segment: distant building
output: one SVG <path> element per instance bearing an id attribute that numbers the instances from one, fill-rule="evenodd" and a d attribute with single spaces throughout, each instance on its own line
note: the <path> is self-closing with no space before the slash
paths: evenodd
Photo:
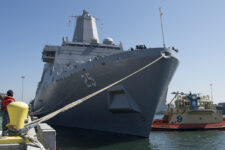
<path id="1" fill-rule="evenodd" d="M 158 105 L 156 112 L 156 114 L 164 114 L 168 107 L 167 107 L 166 103 L 166 99 L 164 99 L 161 101 L 160 102 Z"/>
<path id="2" fill-rule="evenodd" d="M 0 99 L 1 101 L 4 97 L 5 96 L 7 95 L 3 93 L 0 93 Z"/>
<path id="3" fill-rule="evenodd" d="M 220 110 L 224 113 L 222 114 L 225 114 L 225 102 L 221 102 L 223 103 L 218 103 L 218 105 L 216 105 L 216 109 L 219 110 Z"/>
<path id="4" fill-rule="evenodd" d="M 165 99 L 161 101 L 158 105 L 156 112 L 156 114 L 164 114 L 168 109 L 168 104 L 166 103 L 166 99 Z M 170 108 L 174 108 L 174 104 L 172 104 L 171 103 Z"/>
<path id="5" fill-rule="evenodd" d="M 0 93 L 0 110 L 2 108 L 2 104 L 1 100 L 3 100 L 3 98 L 7 95 L 3 93 Z"/>

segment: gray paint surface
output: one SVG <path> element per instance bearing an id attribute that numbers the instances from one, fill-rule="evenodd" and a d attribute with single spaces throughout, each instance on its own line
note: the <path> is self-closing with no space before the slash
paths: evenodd
<path id="1" fill-rule="evenodd" d="M 94 92 L 132 73 L 161 56 L 161 53 L 166 51 L 171 57 L 165 58 L 148 68 L 117 85 L 117 88 L 114 87 L 96 96 L 72 109 L 53 118 L 48 122 L 51 124 L 63 126 L 102 130 L 147 137 L 149 136 L 152 120 L 159 101 L 164 98 L 169 83 L 176 69 L 179 62 L 177 56 L 177 52 L 173 50 L 165 48 L 147 48 L 137 49 L 133 51 L 123 51 L 121 44 L 116 46 L 113 42 L 109 37 L 107 44 L 93 43 L 90 41 L 76 41 L 70 42 L 64 40 L 61 46 L 52 46 L 48 45 L 44 47 L 43 54 L 43 60 L 45 62 L 42 78 L 38 86 L 35 99 L 33 106 L 33 111 L 37 112 L 39 116 L 43 116 L 64 106 L 76 100 Z M 77 26 L 82 26 L 84 22 L 81 20 L 77 22 Z M 89 21 L 89 26 L 96 26 L 93 22 Z M 90 28 L 83 26 L 84 30 L 90 30 Z M 81 33 L 75 33 L 74 37 Z M 84 13 L 80 18 L 84 18 Z"/>

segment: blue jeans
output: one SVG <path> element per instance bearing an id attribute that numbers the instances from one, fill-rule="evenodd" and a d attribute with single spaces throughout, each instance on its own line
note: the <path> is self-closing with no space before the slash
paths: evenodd
<path id="1" fill-rule="evenodd" d="M 9 119 L 8 111 L 1 111 L 3 112 L 2 115 L 3 113 L 2 118 L 2 132 L 7 130 L 8 128 L 7 129 L 6 124 L 8 124 L 10 120 Z"/>

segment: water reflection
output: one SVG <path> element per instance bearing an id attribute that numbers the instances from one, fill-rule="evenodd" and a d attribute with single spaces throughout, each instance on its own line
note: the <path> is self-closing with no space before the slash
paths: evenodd
<path id="1" fill-rule="evenodd" d="M 149 139 L 147 138 L 143 138 L 132 136 L 123 135 L 114 133 L 96 131 L 92 130 L 88 130 L 75 128 L 67 128 L 55 126 L 53 126 L 57 131 L 57 147 L 58 147 L 64 150 L 70 150 L 74 149 L 78 150 L 81 149 L 102 150 L 150 150 L 152 149 L 150 145 L 149 144 Z"/>
<path id="2" fill-rule="evenodd" d="M 153 132 L 151 133 L 149 142 L 157 146 L 158 149 L 162 149 L 181 150 L 202 150 L 209 149 L 224 150 L 225 148 L 225 140 L 224 142 L 225 135 L 225 131 L 213 130 L 209 131 L 190 131 L 162 132 Z"/>
<path id="3" fill-rule="evenodd" d="M 178 131 L 162 132 L 164 131 L 151 132 L 150 138 L 139 138 L 139 137 L 123 135 L 114 133 L 104 132 L 74 128 L 69 128 L 53 126 L 57 131 L 57 147 L 58 147 L 64 150 L 81 150 L 85 149 L 92 150 L 203 150 L 208 149 L 225 150 L 225 131 L 214 130 L 210 131 Z"/>

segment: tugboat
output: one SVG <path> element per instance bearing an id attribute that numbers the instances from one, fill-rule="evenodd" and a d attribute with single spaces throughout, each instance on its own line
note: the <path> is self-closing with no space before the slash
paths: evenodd
<path id="1" fill-rule="evenodd" d="M 166 113 L 164 114 L 163 119 L 156 119 L 153 121 L 152 128 L 150 128 L 154 131 L 171 130 L 204 130 L 221 129 L 225 129 L 225 118 L 223 118 L 223 116 L 222 111 L 216 109 L 216 108 L 209 96 L 201 96 L 200 94 L 196 94 L 188 93 L 190 94 L 185 94 L 182 92 L 174 92 L 171 94 L 175 94 L 174 98 L 172 99 L 168 105 L 168 109 Z M 170 105 L 175 99 L 175 108 L 171 109 Z"/>

